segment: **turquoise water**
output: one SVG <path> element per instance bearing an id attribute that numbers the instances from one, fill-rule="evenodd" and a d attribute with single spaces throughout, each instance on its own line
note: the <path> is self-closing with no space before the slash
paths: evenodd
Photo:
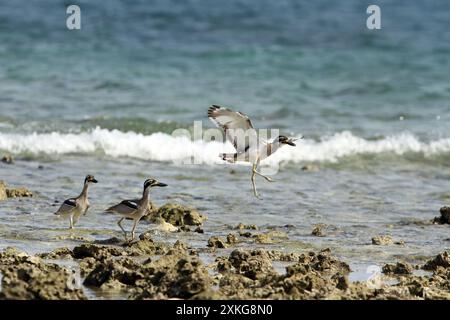
<path id="1" fill-rule="evenodd" d="M 267 1 L 234 0 L 144 1 L 79 1 L 82 13 L 82 30 L 70 31 L 65 28 L 65 1 L 8 1 L 0 3 L 0 154 L 12 154 L 17 160 L 12 166 L 0 164 L 0 178 L 14 186 L 25 185 L 35 192 L 36 198 L 2 201 L 0 215 L 0 246 L 15 245 L 34 251 L 66 244 L 58 236 L 65 233 L 66 221 L 53 220 L 54 201 L 78 194 L 84 176 L 90 172 L 101 181 L 91 191 L 92 214 L 79 222 L 82 235 L 100 239 L 119 234 L 113 217 L 101 215 L 101 210 L 119 199 L 139 195 L 143 180 L 151 174 L 171 186 L 152 195 L 156 203 L 177 201 L 197 207 L 209 217 L 204 234 L 161 236 L 169 241 L 181 236 L 201 247 L 209 236 L 226 234 L 229 221 L 253 223 L 285 229 L 291 239 L 282 246 L 289 248 L 330 246 L 343 257 L 356 264 L 377 263 L 400 257 L 417 257 L 430 255 L 449 247 L 449 227 L 420 224 L 437 216 L 439 207 L 450 203 L 450 26 L 448 1 Z M 229 106 L 248 114 L 257 128 L 277 128 L 286 135 L 304 134 L 305 138 L 296 148 L 284 148 L 268 162 L 280 166 L 273 185 L 258 179 L 258 187 L 265 200 L 257 200 L 252 197 L 248 167 L 215 164 L 221 145 L 175 139 L 170 134 L 177 128 L 191 128 L 194 121 L 202 121 L 205 129 L 213 126 L 205 115 L 210 104 Z M 365 27 L 366 9 L 369 4 L 379 4 L 382 11 L 382 30 L 372 31 Z M 405 241 L 407 245 L 381 248 L 370 246 L 370 237 L 385 232 Z M 318 223 L 330 225 L 327 238 L 310 237 L 312 226 Z M 197 165 L 181 165 L 180 160 L 197 155 L 203 162 Z M 318 166 L 318 171 L 308 172 L 300 169 L 307 164 Z M 142 224 L 141 231 L 151 226 Z"/>

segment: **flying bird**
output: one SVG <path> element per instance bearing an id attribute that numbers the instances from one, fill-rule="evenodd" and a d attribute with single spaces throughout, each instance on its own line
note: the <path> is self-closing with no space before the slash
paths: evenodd
<path id="1" fill-rule="evenodd" d="M 260 198 L 255 185 L 255 175 L 259 175 L 268 181 L 273 182 L 271 178 L 262 174 L 257 170 L 261 160 L 265 159 L 276 152 L 280 148 L 285 145 L 296 146 L 294 142 L 298 138 L 289 138 L 281 134 L 271 142 L 266 141 L 260 137 L 254 128 L 252 123 L 248 116 L 243 113 L 219 106 L 213 105 L 208 110 L 208 116 L 219 128 L 223 129 L 227 140 L 232 143 L 236 151 L 235 153 L 225 153 L 220 155 L 221 159 L 231 163 L 239 162 L 239 161 L 252 163 L 252 171 L 251 180 L 255 197 Z"/>

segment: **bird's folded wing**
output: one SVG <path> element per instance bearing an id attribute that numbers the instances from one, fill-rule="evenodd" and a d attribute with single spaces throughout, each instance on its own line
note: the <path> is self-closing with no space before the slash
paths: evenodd
<path id="1" fill-rule="evenodd" d="M 257 143 L 257 133 L 247 115 L 237 111 L 215 105 L 213 105 L 208 110 L 208 116 L 216 125 L 224 130 L 227 140 L 231 142 L 235 148 L 238 154 L 246 152 L 251 147 L 249 143 Z M 241 134 L 245 133 L 248 137 L 241 137 L 237 138 L 235 134 Z"/>
<path id="2" fill-rule="evenodd" d="M 124 201 L 105 210 L 105 212 L 114 212 L 122 214 L 131 214 L 137 210 L 138 209 L 138 205 L 137 200 L 124 200 Z"/>
<path id="3" fill-rule="evenodd" d="M 77 204 L 76 199 L 77 198 L 71 198 L 66 200 L 65 200 L 63 204 L 60 207 L 57 212 L 55 212 L 56 215 L 65 214 L 72 212 L 76 207 Z"/>

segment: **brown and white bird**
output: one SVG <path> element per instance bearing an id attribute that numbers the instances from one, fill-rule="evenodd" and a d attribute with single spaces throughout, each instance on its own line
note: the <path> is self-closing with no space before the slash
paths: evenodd
<path id="1" fill-rule="evenodd" d="M 121 217 L 118 222 L 119 226 L 124 233 L 126 242 L 127 240 L 127 233 L 121 224 L 124 219 L 134 220 L 133 226 L 131 232 L 131 240 L 135 239 L 135 230 L 141 218 L 148 214 L 149 196 L 149 192 L 152 187 L 165 187 L 168 185 L 160 182 L 155 179 L 147 179 L 144 183 L 143 194 L 141 198 L 139 199 L 123 200 L 118 204 L 111 207 L 105 210 L 105 212 L 114 213 L 120 215 Z"/>
<path id="2" fill-rule="evenodd" d="M 64 217 L 69 217 L 70 225 L 70 229 L 73 229 L 75 225 L 78 221 L 81 215 L 85 215 L 90 206 L 88 199 L 88 189 L 90 184 L 99 182 L 91 175 L 87 175 L 84 181 L 84 185 L 81 193 L 78 197 L 66 199 L 55 214 L 56 215 Z"/>
<path id="3" fill-rule="evenodd" d="M 208 108 L 208 116 L 218 127 L 222 128 L 228 141 L 231 142 L 236 150 L 236 153 L 222 154 L 219 156 L 224 160 L 231 163 L 240 162 L 248 162 L 252 164 L 252 173 L 251 178 L 254 195 L 259 198 L 255 183 L 255 175 L 259 175 L 268 181 L 273 182 L 271 178 L 264 175 L 257 171 L 260 161 L 275 153 L 278 149 L 285 145 L 296 146 L 294 142 L 297 138 L 291 138 L 281 135 L 270 142 L 266 141 L 259 136 L 248 116 L 243 113 L 215 105 Z"/>

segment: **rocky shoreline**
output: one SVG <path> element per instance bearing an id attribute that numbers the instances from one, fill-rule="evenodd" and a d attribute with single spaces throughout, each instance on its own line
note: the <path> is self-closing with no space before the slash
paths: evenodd
<path id="1" fill-rule="evenodd" d="M 141 234 L 138 240 L 130 243 L 114 237 L 105 240 L 87 241 L 72 248 L 64 247 L 48 252 L 31 255 L 16 248 L 8 247 L 0 253 L 0 299 L 43 299 L 47 300 L 64 299 L 97 299 L 114 291 L 115 296 L 125 299 L 365 299 L 450 299 L 450 255 L 446 250 L 422 264 L 413 265 L 403 261 L 397 261 L 384 265 L 378 273 L 374 273 L 367 281 L 349 281 L 349 275 L 352 271 L 347 263 L 336 258 L 329 248 L 313 251 L 305 249 L 288 252 L 270 249 L 271 245 L 282 242 L 288 238 L 287 234 L 277 229 L 260 230 L 258 226 L 239 223 L 235 226 L 227 226 L 228 232 L 221 236 L 211 236 L 201 248 L 192 248 L 188 243 L 177 241 L 173 244 L 156 242 L 148 232 Z M 168 203 L 158 208 L 152 203 L 149 207 L 149 214 L 146 219 L 161 226 L 160 230 L 167 232 L 204 232 L 202 225 L 207 218 L 195 209 L 174 203 Z M 372 237 L 372 246 L 404 245 L 404 241 L 386 235 Z M 0 181 L 0 197 L 33 196 L 28 191 L 24 193 L 8 189 Z M 428 223 L 449 224 L 450 207 L 444 207 L 439 210 L 441 215 Z M 327 224 L 314 225 L 311 236 L 326 237 Z M 277 269 L 274 265 L 282 263 L 285 270 Z M 244 250 L 240 244 L 247 244 Z"/>
<path id="2" fill-rule="evenodd" d="M 0 299 L 88 299 L 84 289 L 91 289 L 100 293 L 115 292 L 125 299 L 327 299 L 450 299 L 450 256 L 448 252 L 443 252 L 421 265 L 413 265 L 403 262 L 384 265 L 381 274 L 377 274 L 367 281 L 353 282 L 349 281 L 350 266 L 334 257 L 330 249 L 324 249 L 317 252 L 310 251 L 301 253 L 262 249 L 231 249 L 230 253 L 218 256 L 212 264 L 205 264 L 200 255 L 216 252 L 220 246 L 205 246 L 204 250 L 190 248 L 188 244 L 178 241 L 172 245 L 156 242 L 145 232 L 136 242 L 124 243 L 115 238 L 106 241 L 114 244 L 85 243 L 72 248 L 60 248 L 47 253 L 30 255 L 15 248 L 6 248 L 0 255 L 0 266 L 1 282 Z M 273 265 L 277 260 L 287 264 L 283 272 L 277 272 Z M 77 268 L 71 268 L 61 265 L 60 261 L 70 261 Z M 417 275 L 415 270 L 427 270 L 431 274 Z M 232 243 L 226 239 L 226 246 L 233 247 Z"/>

